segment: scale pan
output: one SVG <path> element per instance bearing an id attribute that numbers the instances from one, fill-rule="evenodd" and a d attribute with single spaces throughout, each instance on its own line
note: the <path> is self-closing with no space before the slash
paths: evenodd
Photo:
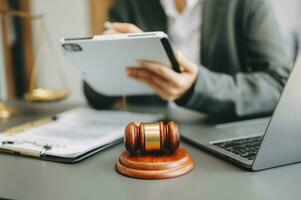
<path id="1" fill-rule="evenodd" d="M 50 102 L 59 101 L 65 99 L 68 95 L 68 93 L 64 90 L 52 90 L 40 88 L 37 88 L 30 92 L 25 95 L 25 97 L 26 101 L 33 102 Z"/>

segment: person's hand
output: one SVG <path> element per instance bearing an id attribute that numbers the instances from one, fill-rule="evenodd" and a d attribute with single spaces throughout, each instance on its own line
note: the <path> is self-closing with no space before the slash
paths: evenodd
<path id="1" fill-rule="evenodd" d="M 174 71 L 169 67 L 165 66 L 162 64 L 157 62 L 142 60 L 137 61 L 138 65 L 137 67 L 128 67 L 127 72 L 128 76 L 136 80 L 146 84 L 152 88 L 162 99 L 167 100 L 175 100 L 179 99 L 185 95 L 193 86 L 197 78 L 199 70 L 198 66 L 188 60 L 183 56 L 181 54 L 177 54 L 176 58 L 177 58 L 178 62 L 181 67 L 181 74 Z"/>
<path id="2" fill-rule="evenodd" d="M 103 35 L 111 35 L 115 34 L 130 33 L 142 33 L 143 31 L 135 25 L 130 23 L 112 23 L 108 29 L 103 32 Z"/>

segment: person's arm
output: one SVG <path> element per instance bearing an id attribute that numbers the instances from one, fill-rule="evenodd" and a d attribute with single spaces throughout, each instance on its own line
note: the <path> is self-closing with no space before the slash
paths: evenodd
<path id="1" fill-rule="evenodd" d="M 200 68 L 197 80 L 191 93 L 185 98 L 175 101 L 180 105 L 196 110 L 214 115 L 231 116 L 236 116 L 240 117 L 245 116 L 271 113 L 277 104 L 284 86 L 289 75 L 290 69 L 290 64 L 283 49 L 279 32 L 277 28 L 277 24 L 270 5 L 267 1 L 263 1 L 259 0 L 250 7 L 253 9 L 245 8 L 250 11 L 245 16 L 243 20 L 243 29 L 248 68 L 251 72 L 243 73 L 238 73 L 232 76 L 226 74 L 214 73 L 203 67 Z"/>
<path id="2" fill-rule="evenodd" d="M 284 51 L 281 45 L 281 41 L 279 32 L 277 28 L 277 24 L 269 3 L 265 0 L 249 0 L 245 7 L 242 30 L 244 37 L 246 55 L 244 68 L 248 68 L 248 72 L 243 72 L 232 75 L 213 72 L 202 66 L 197 71 L 194 64 L 182 57 L 178 57 L 179 63 L 183 69 L 182 73 L 176 73 L 162 64 L 149 61 L 143 61 L 137 66 L 128 69 L 128 75 L 133 78 L 150 86 L 162 99 L 169 100 L 175 100 L 177 104 L 201 112 L 220 117 L 230 116 L 233 117 L 243 117 L 252 115 L 267 114 L 271 113 L 275 107 L 278 101 L 290 71 L 290 64 Z"/>
<path id="3" fill-rule="evenodd" d="M 111 109 L 118 102 L 120 102 L 122 97 L 112 97 L 101 94 L 97 92 L 85 81 L 84 80 L 83 85 L 84 94 L 88 102 L 93 108 L 100 109 Z M 109 11 L 109 17 L 108 21 L 113 22 L 128 22 L 130 19 L 130 15 L 128 5 L 126 0 L 117 0 L 113 1 L 112 5 Z"/>

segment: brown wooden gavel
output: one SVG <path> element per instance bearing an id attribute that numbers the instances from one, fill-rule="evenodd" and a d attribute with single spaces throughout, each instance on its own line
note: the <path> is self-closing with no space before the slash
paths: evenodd
<path id="1" fill-rule="evenodd" d="M 167 151 L 170 153 L 174 153 L 178 149 L 180 141 L 180 135 L 178 126 L 175 122 L 169 121 L 166 125 L 161 121 L 156 123 L 146 123 L 142 122 L 139 126 L 132 122 L 127 125 L 125 129 L 124 136 L 124 140 L 125 146 L 128 152 L 132 154 L 136 153 L 139 149 L 141 153 L 152 153 L 156 152 L 159 153 L 163 153 Z"/>

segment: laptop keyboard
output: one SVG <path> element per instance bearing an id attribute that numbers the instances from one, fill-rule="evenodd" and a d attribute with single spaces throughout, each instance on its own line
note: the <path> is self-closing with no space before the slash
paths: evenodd
<path id="1" fill-rule="evenodd" d="M 262 136 L 258 136 L 258 137 L 247 138 L 234 140 L 217 143 L 212 144 L 216 146 L 225 150 L 241 156 L 249 160 L 254 160 L 255 157 L 260 145 L 262 140 Z"/>

